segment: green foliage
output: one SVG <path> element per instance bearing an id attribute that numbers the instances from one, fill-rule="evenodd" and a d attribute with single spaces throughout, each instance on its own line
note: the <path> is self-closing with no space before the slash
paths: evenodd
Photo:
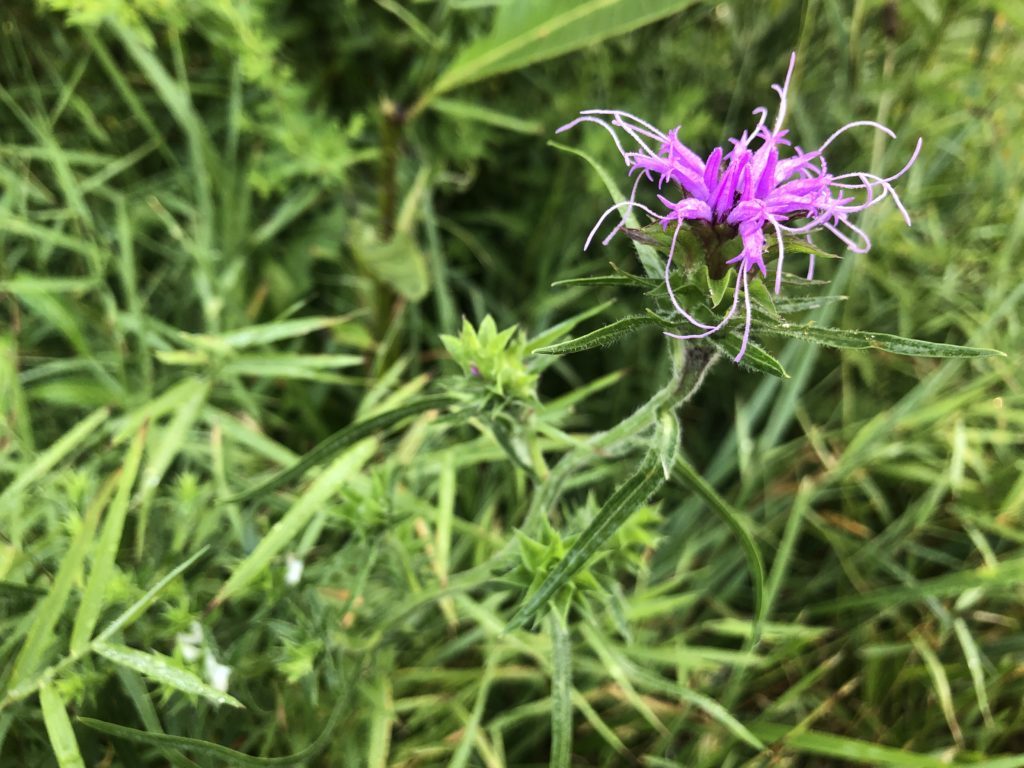
<path id="1" fill-rule="evenodd" d="M 0 765 L 594 766 L 1019 765 L 1023 473 L 1020 250 L 1024 236 L 1020 15 L 1016 3 L 624 2 L 89 0 L 12 0 L 0 15 Z M 575 131 L 567 154 L 544 140 L 582 108 L 609 105 L 644 115 L 705 149 L 742 129 L 797 49 L 789 125 L 807 147 L 847 120 L 878 119 L 926 148 L 900 188 L 915 227 L 879 206 L 863 223 L 875 243 L 870 255 L 818 261 L 817 282 L 787 281 L 778 297 L 754 281 L 758 343 L 736 367 L 737 331 L 683 349 L 660 333 L 676 322 L 661 285 L 665 234 L 636 220 L 606 248 L 580 249 L 593 220 L 630 183 L 604 131 Z M 851 131 L 835 142 L 829 168 L 891 170 L 898 159 L 885 138 Z M 722 316 L 735 284 L 695 264 L 677 287 L 707 320 Z"/>
<path id="2" fill-rule="evenodd" d="M 471 385 L 476 379 L 487 393 L 499 399 L 511 399 L 527 402 L 536 400 L 535 386 L 538 374 L 528 370 L 524 359 L 526 342 L 525 337 L 517 332 L 517 327 L 513 326 L 499 332 L 492 317 L 488 314 L 481 322 L 478 330 L 464 317 L 460 336 L 441 335 L 440 340 L 452 358 L 462 369 L 464 375 L 470 378 Z"/>
<path id="3" fill-rule="evenodd" d="M 784 315 L 818 308 L 828 303 L 828 298 L 788 299 L 779 308 L 762 281 L 756 280 L 750 286 L 751 302 L 756 318 L 751 331 L 753 336 L 776 335 L 801 339 L 840 349 L 877 349 L 892 353 L 918 357 L 959 358 L 985 357 L 1005 354 L 997 350 L 905 338 L 891 334 L 829 328 L 797 324 Z M 717 326 L 724 321 L 726 307 L 721 306 L 726 297 L 734 292 L 739 275 L 734 268 L 718 279 L 711 278 L 707 265 L 686 250 L 687 237 L 680 237 L 680 257 L 676 263 L 682 262 L 684 267 L 675 273 L 673 289 L 692 315 L 705 324 Z M 539 349 L 541 354 L 566 354 L 608 345 L 635 331 L 648 326 L 658 326 L 681 335 L 693 332 L 693 328 L 662 299 L 660 311 L 622 318 L 580 337 Z M 721 348 L 734 355 L 741 349 L 744 320 L 738 312 L 718 335 L 691 343 Z M 672 240 L 655 223 L 642 230 L 631 229 L 628 234 L 636 241 L 652 247 L 667 257 L 672 247 Z M 744 365 L 760 372 L 785 377 L 785 371 L 777 360 L 754 343 L 750 358 Z M 599 284 L 643 288 L 647 296 L 655 292 L 655 281 L 640 276 L 611 275 Z M 788 242 L 787 248 L 820 257 L 832 255 L 805 243 L 794 249 Z M 681 229 L 707 228 L 703 221 L 685 225 Z M 580 285 L 579 281 L 563 281 L 569 285 Z"/>
<path id="4" fill-rule="evenodd" d="M 503 576 L 502 580 L 519 589 L 516 601 L 528 601 L 535 597 L 550 575 L 574 545 L 579 536 L 571 536 L 564 540 L 548 523 L 542 527 L 540 540 L 535 540 L 519 531 L 516 536 L 519 550 L 519 563 L 513 570 Z M 601 588 L 588 568 L 581 568 L 551 593 L 550 606 L 558 619 L 564 623 L 568 621 L 570 609 L 574 602 L 582 600 L 587 591 L 597 591 Z"/>

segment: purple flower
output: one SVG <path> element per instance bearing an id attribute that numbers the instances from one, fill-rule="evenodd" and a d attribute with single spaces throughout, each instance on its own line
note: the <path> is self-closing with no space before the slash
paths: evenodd
<path id="1" fill-rule="evenodd" d="M 786 236 L 809 236 L 814 230 L 827 229 L 855 253 L 866 253 L 872 245 L 865 232 L 849 220 L 850 216 L 891 197 L 908 225 L 911 219 L 891 184 L 909 170 L 920 152 L 920 138 L 910 159 L 899 172 L 884 178 L 861 170 L 835 175 L 829 172 L 823 151 L 840 135 L 853 127 L 871 127 L 896 138 L 886 126 L 867 120 L 850 122 L 831 134 L 818 149 L 808 152 L 791 145 L 784 127 L 789 85 L 795 63 L 794 52 L 783 86 L 773 85 L 781 100 L 773 127 L 767 128 L 768 110 L 761 106 L 752 113 L 759 118 L 753 130 L 731 140 L 729 149 L 715 148 L 705 160 L 678 140 L 679 127 L 666 132 L 631 114 L 616 110 L 584 110 L 578 118 L 557 130 L 558 134 L 583 122 L 593 122 L 608 130 L 635 180 L 629 199 L 607 208 L 593 228 L 583 248 L 588 248 L 598 228 L 615 210 L 627 209 L 622 222 L 633 208 L 639 208 L 658 220 L 664 229 L 675 228 L 663 277 L 674 308 L 697 330 L 691 334 L 665 334 L 678 339 L 701 339 L 722 330 L 736 314 L 742 294 L 745 307 L 745 326 L 737 362 L 745 355 L 751 327 L 749 273 L 755 269 L 767 278 L 765 262 L 766 234 L 776 240 L 779 255 L 775 271 L 775 292 L 780 293 Z M 697 320 L 679 304 L 669 280 L 679 232 L 684 222 L 699 221 L 732 231 L 741 238 L 742 251 L 726 263 L 735 264 L 738 272 L 732 303 L 726 315 L 714 326 Z M 664 212 L 657 212 L 635 200 L 643 181 L 655 185 Z M 626 151 L 619 132 L 638 146 L 636 150 Z M 814 258 L 811 254 L 807 280 L 813 277 Z M 604 241 L 605 245 L 622 226 L 621 222 Z"/>

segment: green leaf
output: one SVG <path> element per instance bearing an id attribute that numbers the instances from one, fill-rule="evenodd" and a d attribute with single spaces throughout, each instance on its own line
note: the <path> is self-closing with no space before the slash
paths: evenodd
<path id="1" fill-rule="evenodd" d="M 225 692 L 216 689 L 206 683 L 190 671 L 179 666 L 171 659 L 159 653 L 142 651 L 122 645 L 101 642 L 94 645 L 95 652 L 115 664 L 135 671 L 150 679 L 190 695 L 200 696 L 218 705 L 225 704 L 233 707 L 244 708 L 241 702 Z"/>
<path id="2" fill-rule="evenodd" d="M 662 413 L 659 419 L 656 434 L 656 444 L 665 479 L 669 480 L 680 444 L 682 429 L 676 410 L 672 409 Z"/>
<path id="3" fill-rule="evenodd" d="M 482 106 L 474 102 L 444 98 L 439 98 L 431 104 L 433 110 L 456 119 L 477 122 L 517 133 L 535 135 L 543 133 L 543 126 L 539 121 L 526 119 Z"/>
<path id="4" fill-rule="evenodd" d="M 657 320 L 649 315 L 633 315 L 621 319 L 583 336 L 535 350 L 537 354 L 559 355 L 578 352 L 602 346 L 607 346 L 624 336 L 628 335 L 646 327 L 659 324 Z"/>
<path id="5" fill-rule="evenodd" d="M 790 377 L 779 361 L 755 342 L 749 340 L 744 356 L 740 361 L 740 365 L 755 371 L 786 379 Z M 735 332 L 725 334 L 715 334 L 708 337 L 707 341 L 733 359 L 738 354 L 742 343 L 741 339 Z"/>
<path id="6" fill-rule="evenodd" d="M 773 298 L 764 280 L 755 279 L 750 281 L 748 289 L 751 301 L 772 319 L 778 321 L 778 315 Z"/>
<path id="7" fill-rule="evenodd" d="M 608 300 L 587 309 L 543 331 L 528 341 L 524 348 L 525 353 L 535 353 L 539 349 L 551 344 L 569 332 L 581 322 L 602 312 L 612 306 L 616 301 Z"/>
<path id="8" fill-rule="evenodd" d="M 846 301 L 848 297 L 841 295 L 822 295 L 807 297 L 792 297 L 778 296 L 774 298 L 775 307 L 778 313 L 784 315 L 817 309 L 835 303 Z"/>
<path id="9" fill-rule="evenodd" d="M 21 296 L 40 293 L 44 294 L 59 293 L 83 294 L 98 286 L 99 282 L 93 278 L 49 277 L 45 277 L 24 273 L 19 273 L 9 280 L 0 280 L 0 292 Z"/>
<path id="10" fill-rule="evenodd" d="M 19 685 L 36 672 L 54 640 L 54 630 L 64 610 L 76 581 L 80 578 L 80 572 L 104 507 L 112 494 L 115 486 L 116 475 L 112 475 L 103 485 L 85 512 L 81 525 L 69 548 L 60 561 L 60 565 L 48 594 L 36 606 L 25 639 L 15 660 L 9 680 L 11 689 Z"/>
<path id="11" fill-rule="evenodd" d="M 301 337 L 323 330 L 335 327 L 351 320 L 351 315 L 341 316 L 315 316 L 290 319 L 239 328 L 217 336 L 207 335 L 187 335 L 198 342 L 206 341 L 233 349 L 243 349 L 255 346 L 268 345 L 282 340 Z"/>
<path id="12" fill-rule="evenodd" d="M 594 45 L 610 37 L 627 33 L 684 9 L 693 4 L 694 0 L 520 0 L 503 4 L 498 11 L 490 33 L 479 38 L 463 49 L 443 72 L 413 110 L 417 112 L 439 95 L 474 82 Z"/>
<path id="13" fill-rule="evenodd" d="M 764 751 L 765 745 L 754 734 L 719 702 L 710 697 L 693 690 L 677 689 L 679 697 L 702 710 L 710 717 L 725 727 L 729 732 L 755 749 Z"/>
<path id="14" fill-rule="evenodd" d="M 796 728 L 784 724 L 764 723 L 752 725 L 752 732 L 766 742 L 782 742 L 787 750 L 803 755 L 809 755 L 873 766 L 884 766 L 888 768 L 948 768 L 949 764 L 944 758 L 912 752 L 897 748 L 879 745 L 847 737 Z"/>
<path id="15" fill-rule="evenodd" d="M 114 572 L 116 556 L 121 540 L 132 490 L 137 476 L 146 439 L 146 429 L 142 428 L 138 432 L 129 449 L 122 467 L 116 495 L 104 522 L 102 531 L 91 555 L 91 571 L 74 621 L 69 648 L 73 654 L 81 652 L 87 644 L 100 616 L 104 602 L 106 589 L 110 583 Z"/>
<path id="16" fill-rule="evenodd" d="M 551 287 L 568 287 L 572 286 L 587 287 L 603 286 L 622 287 L 641 287 L 649 289 L 658 286 L 658 282 L 651 279 L 623 273 L 619 274 L 564 279 L 553 282 Z"/>
<path id="17" fill-rule="evenodd" d="M 140 481 L 139 507 L 136 520 L 135 539 L 136 558 L 141 559 L 146 543 L 149 515 L 161 484 L 175 460 L 187 444 L 191 432 L 207 400 L 212 384 L 206 381 L 206 386 L 198 389 L 189 400 L 182 404 L 165 426 L 158 431 L 154 429 L 149 441 L 150 450 L 147 454 Z"/>
<path id="18" fill-rule="evenodd" d="M 40 690 L 40 704 L 46 729 L 54 755 L 60 768 L 85 768 L 85 764 L 80 752 L 76 738 L 63 699 L 52 685 L 45 685 Z"/>
<path id="19" fill-rule="evenodd" d="M 300 354 L 282 353 L 280 354 L 247 355 L 229 360 L 221 370 L 225 374 L 263 378 L 301 380 L 331 380 L 341 378 L 336 375 L 326 372 L 335 369 L 359 367 L 365 363 L 363 356 L 354 354 Z"/>
<path id="20" fill-rule="evenodd" d="M 376 438 L 366 438 L 336 458 L 333 463 L 323 470 L 294 504 L 260 541 L 256 547 L 234 570 L 212 602 L 215 607 L 248 585 L 257 575 L 265 570 L 273 558 L 292 542 L 317 512 L 321 511 L 328 500 L 363 467 L 380 446 Z"/>
<path id="21" fill-rule="evenodd" d="M 796 236 L 785 236 L 783 240 L 785 251 L 787 255 L 794 253 L 810 254 L 819 258 L 832 259 L 838 259 L 842 257 L 832 252 L 826 251 L 803 238 Z M 778 247 L 776 238 L 772 237 L 767 239 L 767 244 L 769 251 L 773 254 L 777 255 Z"/>
<path id="22" fill-rule="evenodd" d="M 759 738 L 732 714 L 719 702 L 684 685 L 666 680 L 644 669 L 634 668 L 630 670 L 631 676 L 640 685 L 663 694 L 674 696 L 695 706 L 719 723 L 735 736 L 757 750 L 764 750 L 765 746 Z"/>
<path id="23" fill-rule="evenodd" d="M 889 334 L 818 327 L 813 325 L 794 325 L 784 323 L 780 324 L 763 324 L 758 328 L 759 332 L 767 333 L 800 339 L 835 348 L 850 349 L 862 349 L 873 348 L 901 355 L 943 358 L 974 358 L 992 356 L 1005 356 L 1005 353 L 995 350 L 911 339 Z"/>
<path id="24" fill-rule="evenodd" d="M 558 612 L 550 612 L 549 621 L 552 651 L 551 712 L 551 730 L 552 734 L 550 768 L 570 768 L 571 762 L 573 727 L 573 713 L 571 697 L 572 687 L 572 661 L 571 644 L 568 629 Z"/>
<path id="25" fill-rule="evenodd" d="M 114 737 L 158 748 L 162 751 L 179 753 L 188 752 L 224 761 L 229 765 L 252 766 L 256 768 L 305 764 L 324 750 L 337 735 L 336 730 L 349 701 L 347 697 L 339 696 L 325 727 L 316 740 L 295 754 L 281 757 L 255 757 L 211 742 L 185 737 L 139 730 L 87 717 L 78 717 L 78 722 L 91 729 Z"/>
<path id="26" fill-rule="evenodd" d="M 174 579 L 190 567 L 210 549 L 203 547 L 160 579 L 107 626 L 85 650 L 83 654 L 91 651 L 99 644 L 105 642 L 131 624 L 148 609 L 167 585 Z M 0 703 L 0 710 L 31 695 L 45 685 L 49 684 L 62 670 L 80 659 L 80 655 L 72 654 L 63 658 L 60 662 L 43 670 L 35 677 L 15 687 L 11 687 Z"/>
<path id="27" fill-rule="evenodd" d="M 710 277 L 707 273 L 706 266 L 701 265 L 701 270 L 707 277 L 707 283 L 713 307 L 718 307 L 721 303 L 729 291 L 730 284 L 732 283 L 732 279 L 736 274 L 734 270 L 730 270 L 721 278 L 716 280 Z"/>
<path id="28" fill-rule="evenodd" d="M 109 409 L 101 408 L 88 416 L 76 425 L 44 451 L 33 461 L 18 473 L 0 494 L 0 513 L 5 512 L 7 504 L 14 500 L 23 490 L 41 478 L 83 443 L 95 437 L 97 430 L 109 416 Z"/>
<path id="29" fill-rule="evenodd" d="M 149 608 L 161 592 L 170 582 L 189 568 L 209 550 L 209 546 L 204 546 L 161 578 L 105 628 L 97 637 L 95 642 L 105 642 L 123 629 L 131 624 Z"/>
<path id="30" fill-rule="evenodd" d="M 1010 590 L 1018 583 L 1024 580 L 1024 557 L 1015 557 L 990 565 L 986 564 L 973 568 L 947 572 L 931 578 L 918 580 L 911 585 L 901 585 L 882 587 L 862 593 L 848 594 L 823 601 L 808 608 L 808 612 L 815 616 L 836 611 L 847 611 L 866 608 L 874 611 L 893 608 L 899 605 L 920 603 L 930 597 L 955 597 L 969 589 L 978 588 L 994 593 Z"/>
<path id="31" fill-rule="evenodd" d="M 917 653 L 924 662 L 932 681 L 932 687 L 944 716 L 951 734 L 956 742 L 962 743 L 963 739 L 961 730 L 957 718 L 952 688 L 944 667 L 935 652 L 919 632 L 912 630 L 910 634 L 911 643 Z"/>
<path id="32" fill-rule="evenodd" d="M 962 649 L 975 691 L 979 708 L 985 719 L 986 725 L 991 725 L 993 721 L 985 682 L 984 663 L 978 646 L 971 634 L 966 622 L 959 617 L 954 620 L 953 625 L 954 630 Z"/>
<path id="33" fill-rule="evenodd" d="M 420 398 L 401 407 L 349 425 L 325 439 L 292 465 L 254 488 L 225 499 L 223 503 L 228 503 L 248 500 L 258 497 L 301 477 L 307 470 L 331 459 L 344 449 L 366 437 L 388 428 L 404 419 L 434 408 L 443 408 L 455 402 L 455 398 L 447 395 L 434 395 Z"/>
<path id="34" fill-rule="evenodd" d="M 564 557 L 550 572 L 542 584 L 512 618 L 505 629 L 509 631 L 522 627 L 580 570 L 599 548 L 625 521 L 640 506 L 665 482 L 660 468 L 657 453 L 653 451 L 648 453 L 636 472 L 615 491 L 584 532 L 580 534 Z"/>
<path id="35" fill-rule="evenodd" d="M 354 256 L 361 266 L 377 280 L 390 286 L 399 294 L 410 301 L 416 302 L 426 297 L 430 289 L 430 279 L 425 256 L 411 233 L 399 230 L 388 240 L 381 240 L 373 226 L 365 221 L 353 226 L 350 242 Z"/>
<path id="36" fill-rule="evenodd" d="M 744 551 L 754 591 L 755 637 L 758 633 L 765 603 L 765 573 L 763 561 L 760 551 L 743 518 L 696 470 L 680 453 L 676 458 L 675 467 L 677 474 L 684 484 L 703 498 L 708 505 L 730 528 L 736 536 Z"/>

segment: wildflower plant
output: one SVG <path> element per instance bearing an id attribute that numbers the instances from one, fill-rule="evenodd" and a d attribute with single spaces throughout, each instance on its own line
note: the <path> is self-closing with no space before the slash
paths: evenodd
<path id="1" fill-rule="evenodd" d="M 601 449 L 611 451 L 647 447 L 638 468 L 609 499 L 542 584 L 534 585 L 511 625 L 526 625 L 602 547 L 663 483 L 674 477 L 700 495 L 731 524 L 745 551 L 755 590 L 755 609 L 759 617 L 763 576 L 760 555 L 744 524 L 679 453 L 681 430 L 676 408 L 695 394 L 708 370 L 723 352 L 745 367 L 785 378 L 785 370 L 761 341 L 766 336 L 794 337 L 837 348 L 876 348 L 898 354 L 937 357 L 977 357 L 1000 353 L 992 350 L 910 339 L 888 334 L 822 327 L 787 317 L 845 297 L 783 297 L 782 287 L 791 284 L 825 285 L 814 278 L 816 257 L 835 257 L 813 241 L 816 234 L 831 235 L 853 254 L 865 254 L 872 248 L 868 234 L 856 221 L 856 215 L 890 199 L 909 227 L 912 220 L 894 185 L 911 170 L 923 147 L 919 137 L 902 168 L 886 176 L 863 170 L 835 172 L 826 155 L 836 138 L 853 129 L 873 129 L 896 139 L 895 133 L 875 120 L 855 120 L 832 132 L 819 147 L 807 150 L 794 143 L 785 124 L 796 57 L 793 53 L 782 85 L 774 85 L 780 104 L 770 128 L 768 108 L 757 107 L 754 127 L 703 156 L 682 142 L 679 126 L 666 131 L 635 115 L 616 109 L 588 109 L 556 131 L 562 133 L 583 124 L 596 124 L 610 134 L 632 180 L 629 196 L 605 208 L 583 244 L 586 251 L 605 222 L 615 214 L 622 216 L 602 241 L 605 246 L 620 232 L 632 239 L 645 271 L 565 280 L 560 284 L 580 286 L 611 285 L 642 288 L 655 302 L 643 314 L 625 317 L 585 335 L 537 350 L 543 354 L 565 354 L 607 344 L 652 324 L 671 340 L 672 378 L 653 398 L 624 422 L 603 435 Z M 559 486 L 584 459 L 578 451 L 565 456 L 539 490 L 531 513 L 549 513 Z M 806 277 L 794 279 L 784 271 L 787 252 L 807 256 Z M 637 213 L 650 219 L 646 226 L 637 226 Z M 645 192 L 658 202 L 642 202 Z"/>
<path id="2" fill-rule="evenodd" d="M 651 215 L 663 230 L 673 229 L 664 271 L 665 288 L 674 310 L 697 330 L 684 334 L 666 331 L 666 335 L 682 340 L 705 338 L 721 331 L 735 317 L 742 295 L 745 311 L 742 341 L 736 360 L 742 360 L 749 341 L 752 322 L 750 276 L 755 270 L 767 278 L 766 258 L 771 235 L 775 244 L 774 294 L 781 292 L 787 238 L 804 237 L 807 244 L 800 247 L 809 253 L 808 280 L 813 278 L 815 252 L 811 234 L 822 229 L 832 233 L 854 253 L 867 253 L 871 246 L 868 235 L 849 218 L 891 197 L 909 227 L 912 222 L 892 184 L 910 169 L 922 148 L 920 138 L 904 168 L 886 178 L 864 171 L 831 174 L 824 152 L 836 138 L 854 127 L 874 128 L 896 139 L 891 129 L 872 120 L 854 121 L 836 130 L 818 148 L 808 152 L 792 144 L 784 127 L 790 83 L 797 58 L 792 54 L 784 84 L 773 86 L 781 100 L 773 127 L 767 128 L 768 110 L 762 106 L 753 111 L 759 120 L 753 129 L 730 141 L 729 151 L 717 146 L 705 160 L 679 140 L 679 126 L 665 133 L 635 115 L 615 110 L 585 110 L 581 116 L 559 129 L 559 133 L 585 122 L 596 123 L 610 132 L 634 180 L 630 199 L 609 206 L 592 230 L 586 246 L 608 216 L 624 207 L 627 215 L 636 207 Z M 735 289 L 727 313 L 714 326 L 697 319 L 681 305 L 672 284 L 672 269 L 681 230 L 687 225 L 704 247 L 709 275 L 720 277 L 724 266 L 735 265 Z M 664 211 L 656 211 L 636 200 L 642 181 L 655 186 Z M 720 243 L 738 238 L 742 248 L 729 258 L 722 258 Z M 618 132 L 635 141 L 637 150 L 625 150 Z"/>

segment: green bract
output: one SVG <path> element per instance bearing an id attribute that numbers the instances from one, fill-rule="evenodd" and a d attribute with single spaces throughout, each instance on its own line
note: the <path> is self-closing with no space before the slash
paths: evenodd
<path id="1" fill-rule="evenodd" d="M 493 318 L 488 314 L 481 323 L 478 330 L 464 317 L 461 333 L 457 336 L 441 335 L 440 339 L 454 361 L 460 365 L 465 375 L 476 381 L 489 393 L 499 398 L 509 398 L 526 402 L 536 400 L 535 384 L 539 374 L 528 370 L 524 362 L 527 342 L 522 334 L 517 334 L 517 327 L 513 326 L 499 332 Z"/>

